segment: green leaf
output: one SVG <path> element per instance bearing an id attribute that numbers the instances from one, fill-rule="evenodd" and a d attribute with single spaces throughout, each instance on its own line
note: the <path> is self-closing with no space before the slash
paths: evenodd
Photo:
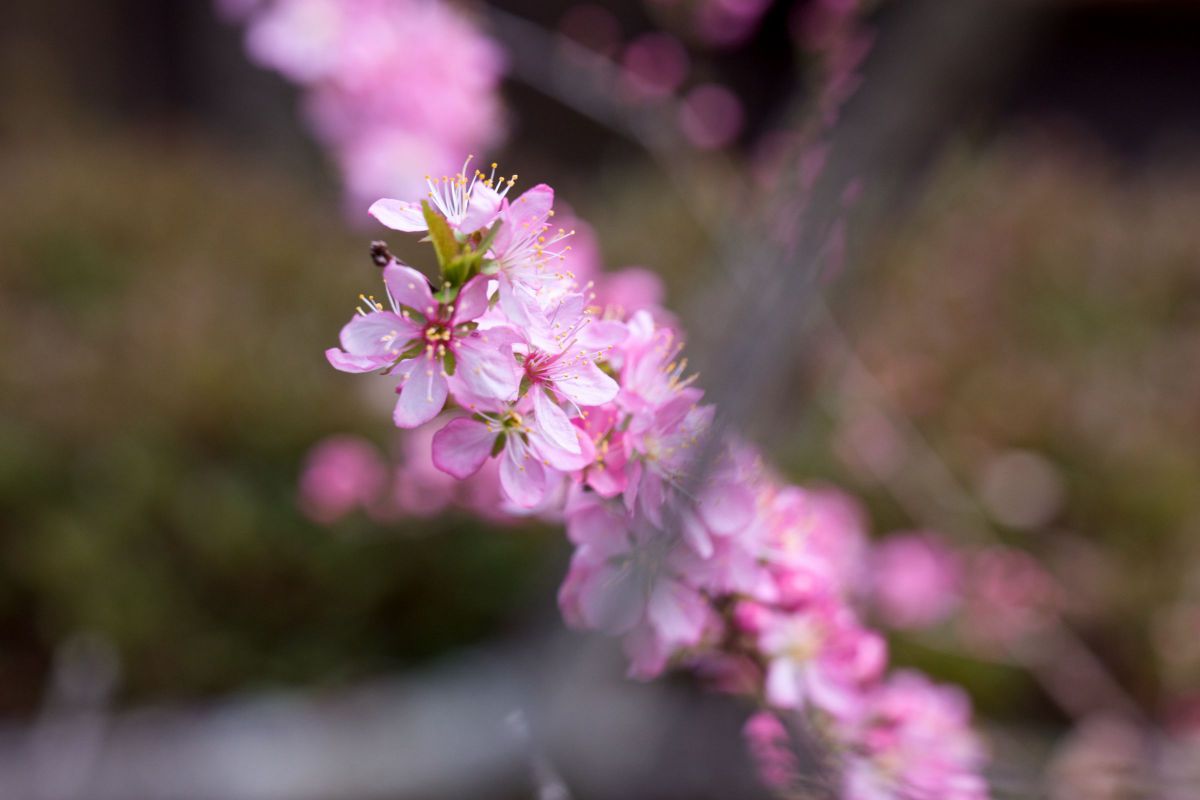
<path id="1" fill-rule="evenodd" d="M 428 202 L 423 200 L 422 205 L 423 215 L 429 230 L 429 236 L 434 245 L 440 266 L 445 270 L 447 265 L 459 254 L 459 245 L 456 240 L 453 232 L 445 218 L 431 207 Z"/>
<path id="2" fill-rule="evenodd" d="M 501 432 L 497 437 L 493 444 L 491 451 L 491 456 L 494 457 L 498 456 L 504 449 L 506 442 L 506 432 Z"/>
<path id="3" fill-rule="evenodd" d="M 531 387 L 532 383 L 528 376 L 523 376 L 520 382 L 518 396 L 523 397 Z"/>
<path id="4" fill-rule="evenodd" d="M 443 362 L 445 371 L 448 376 L 453 376 L 456 368 L 456 355 L 451 351 L 447 349 L 443 357 Z"/>
<path id="5" fill-rule="evenodd" d="M 417 339 L 410 346 L 397 357 L 397 361 L 405 360 L 417 357 L 424 351 L 426 346 L 423 340 Z"/>

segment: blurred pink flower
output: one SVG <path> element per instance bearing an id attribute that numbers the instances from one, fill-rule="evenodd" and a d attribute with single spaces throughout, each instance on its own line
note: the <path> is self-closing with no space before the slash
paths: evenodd
<path id="1" fill-rule="evenodd" d="M 963 637 L 968 643 L 985 651 L 1012 646 L 1048 625 L 1058 609 L 1058 589 L 1053 579 L 1037 560 L 1023 551 L 997 546 L 974 553 L 969 561 L 964 584 L 965 600 L 961 625 Z"/>
<path id="2" fill-rule="evenodd" d="M 892 534 L 879 543 L 871 557 L 872 573 L 872 598 L 877 611 L 887 626 L 901 629 L 924 628 L 945 621 L 959 605 L 962 576 L 961 559 L 938 537 L 930 532 Z"/>
<path id="3" fill-rule="evenodd" d="M 760 711 L 751 716 L 743 727 L 743 736 L 759 777 L 765 787 L 783 793 L 793 787 L 799 776 L 799 765 L 786 728 L 778 716 L 767 711 Z"/>
<path id="4" fill-rule="evenodd" d="M 700 0 L 697 8 L 694 13 L 693 32 L 697 38 L 708 46 L 720 48 L 731 48 L 741 45 L 755 33 L 763 16 L 771 4 L 772 0 Z"/>
<path id="5" fill-rule="evenodd" d="M 686 50 L 676 37 L 665 33 L 648 33 L 640 36 L 627 45 L 622 57 L 623 75 L 627 98 L 632 101 L 660 100 L 673 94 L 684 82 L 690 69 L 690 60 Z"/>
<path id="6" fill-rule="evenodd" d="M 340 435 L 325 439 L 313 448 L 307 457 L 299 482 L 299 504 L 302 511 L 314 521 L 324 524 L 332 523 L 354 510 L 369 507 L 376 503 L 384 490 L 387 478 L 387 468 L 377 449 L 364 439 L 346 435 Z"/>
<path id="7" fill-rule="evenodd" d="M 686 138 L 697 148 L 703 150 L 721 149 L 734 143 L 742 129 L 744 121 L 743 105 L 739 97 L 726 87 L 715 84 L 703 84 L 690 90 L 681 103 L 679 114 L 680 127 Z"/>
<path id="8" fill-rule="evenodd" d="M 409 195 L 431 169 L 451 173 L 461 154 L 494 146 L 506 131 L 497 87 L 505 67 L 502 51 L 456 8 L 438 0 L 261 0 L 220 0 L 228 15 L 246 19 L 246 46 L 253 59 L 305 88 L 305 109 L 316 134 L 342 169 L 351 207 L 364 205 L 380 196 Z"/>
<path id="9" fill-rule="evenodd" d="M 848 758 L 843 789 L 844 800 L 987 800 L 987 786 L 979 773 L 986 756 L 983 746 L 970 728 L 970 701 L 958 687 L 935 685 L 919 673 L 902 671 L 895 674 L 869 697 L 865 713 L 853 736 L 860 745 Z"/>

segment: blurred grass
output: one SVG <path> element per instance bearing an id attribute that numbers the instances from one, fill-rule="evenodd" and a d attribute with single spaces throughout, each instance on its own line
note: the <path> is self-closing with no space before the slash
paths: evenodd
<path id="1" fill-rule="evenodd" d="M 204 694 L 275 682 L 330 682 L 388 669 L 482 637 L 511 621 L 552 552 L 534 536 L 490 531 L 460 518 L 412 526 L 416 537 L 379 535 L 366 520 L 351 520 L 332 532 L 309 524 L 295 511 L 295 476 L 307 448 L 322 435 L 345 430 L 386 437 L 386 420 L 355 381 L 330 370 L 321 355 L 353 308 L 353 298 L 375 278 L 364 251 L 366 237 L 343 229 L 339 210 L 307 184 L 183 139 L 84 131 L 0 150 L 0 346 L 5 355 L 0 384 L 0 711 L 27 710 L 37 702 L 50 652 L 57 642 L 77 630 L 98 630 L 112 639 L 123 656 L 127 699 Z"/>

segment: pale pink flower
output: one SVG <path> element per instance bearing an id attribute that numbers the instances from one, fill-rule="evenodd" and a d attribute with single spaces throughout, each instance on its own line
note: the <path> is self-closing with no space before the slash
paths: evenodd
<path id="1" fill-rule="evenodd" d="M 433 462 L 441 470 L 457 478 L 466 478 L 476 473 L 491 456 L 500 456 L 499 478 L 503 493 L 517 506 L 528 509 L 539 505 L 545 498 L 557 473 L 582 469 L 594 459 L 594 450 L 588 437 L 568 421 L 559 408 L 547 399 L 536 400 L 532 404 L 510 405 L 495 404 L 488 410 L 472 403 L 473 416 L 454 419 L 433 437 Z"/>
<path id="2" fill-rule="evenodd" d="M 491 225 L 500 213 L 504 197 L 514 184 L 515 178 L 497 179 L 494 173 L 489 177 L 476 170 L 468 176 L 470 157 L 459 172 L 452 176 L 443 176 L 439 179 L 427 177 L 428 197 L 425 201 L 430 207 L 444 218 L 452 229 L 462 234 L 471 234 Z M 385 198 L 374 202 L 367 212 L 387 227 L 404 232 L 423 232 L 428 230 L 422 207 L 422 201 L 407 201 Z"/>
<path id="3" fill-rule="evenodd" d="M 541 395 L 553 396 L 555 402 L 566 402 L 578 412 L 583 406 L 600 406 L 614 400 L 619 390 L 618 383 L 599 366 L 609 351 L 625 337 L 626 329 L 618 323 L 595 322 L 586 311 L 584 297 L 578 293 L 566 296 L 551 309 L 532 314 L 524 331 L 525 343 L 516 347 L 524 370 L 523 383 L 533 397 L 535 404 L 543 401 Z"/>
<path id="4" fill-rule="evenodd" d="M 596 455 L 594 462 L 586 467 L 582 475 L 583 482 L 603 498 L 611 498 L 624 494 L 628 485 L 627 467 L 628 455 L 624 434 L 619 428 L 620 417 L 612 404 L 584 409 L 579 417 L 572 420 L 592 441 Z"/>
<path id="5" fill-rule="evenodd" d="M 891 627 L 904 629 L 925 628 L 943 621 L 953 613 L 959 604 L 962 578 L 962 566 L 959 556 L 934 534 L 918 532 L 890 535 L 878 544 L 871 558 L 872 598 L 880 617 Z"/>
<path id="6" fill-rule="evenodd" d="M 527 326 L 540 309 L 553 303 L 574 287 L 574 276 L 564 266 L 570 246 L 565 243 L 575 232 L 559 227 L 556 232 L 552 230 L 554 190 L 542 183 L 524 192 L 514 200 L 505 199 L 499 213 L 499 226 L 491 246 L 490 255 L 494 262 L 501 308 L 512 322 Z"/>
<path id="7" fill-rule="evenodd" d="M 443 409 L 449 391 L 454 391 L 456 397 L 486 397 L 506 400 L 514 395 L 518 384 L 515 362 L 511 354 L 511 331 L 497 327 L 484 331 L 475 330 L 473 322 L 487 310 L 486 277 L 478 276 L 464 285 L 452 304 L 437 302 L 424 275 L 394 261 L 383 269 L 385 287 L 391 310 L 371 298 L 364 298 L 371 310 L 362 310 L 343 328 L 340 337 L 342 347 L 325 351 L 332 366 L 346 372 L 369 372 L 379 370 L 402 377 L 394 417 L 397 427 L 414 428 L 431 420 Z"/>

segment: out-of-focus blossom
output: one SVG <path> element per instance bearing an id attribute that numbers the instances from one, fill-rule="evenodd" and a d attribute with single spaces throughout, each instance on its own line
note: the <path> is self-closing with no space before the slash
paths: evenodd
<path id="1" fill-rule="evenodd" d="M 987 786 L 979 774 L 985 759 L 985 751 L 970 727 L 970 703 L 965 694 L 955 687 L 935 685 L 923 676 L 910 671 L 900 671 L 867 698 L 867 707 L 854 735 L 859 749 L 848 758 L 842 795 L 849 800 L 982 800 L 988 796 Z"/>
<path id="2" fill-rule="evenodd" d="M 1047 626 L 1058 609 L 1058 590 L 1053 579 L 1033 557 L 1022 551 L 1001 547 L 991 547 L 972 554 L 967 565 L 964 582 L 964 602 L 961 629 L 963 638 L 970 644 L 986 651 L 1011 647 Z"/>
<path id="3" fill-rule="evenodd" d="M 713 48 L 731 48 L 743 44 L 755 33 L 763 16 L 770 7 L 772 0 L 697 0 L 692 7 L 692 34 L 703 43 Z"/>
<path id="4" fill-rule="evenodd" d="M 368 442 L 358 437 L 339 435 L 327 439 L 317 445 L 309 454 L 299 480 L 300 507 L 312 520 L 325 524 L 331 523 L 355 510 L 370 508 L 378 501 L 386 484 L 387 468 L 378 450 Z"/>
<path id="5" fill-rule="evenodd" d="M 799 765 L 786 728 L 778 716 L 767 711 L 760 711 L 750 717 L 743 728 L 743 735 L 761 781 L 766 787 L 779 792 L 785 792 L 794 786 L 799 776 Z"/>
<path id="6" fill-rule="evenodd" d="M 690 60 L 686 50 L 678 39 L 666 33 L 648 33 L 640 36 L 627 45 L 622 56 L 624 86 L 628 99 L 632 101 L 658 100 L 672 95 L 686 80 L 690 67 Z"/>
<path id="7" fill-rule="evenodd" d="M 421 191 L 425 174 L 452 174 L 462 154 L 494 146 L 506 132 L 497 88 L 504 69 L 504 55 L 463 13 L 441 0 L 261 0 L 220 0 L 227 15 L 245 20 L 247 49 L 258 64 L 276 70 L 303 88 L 305 107 L 314 132 L 331 153 L 343 173 L 350 208 L 360 208 L 377 196 L 411 195 Z"/>
<path id="8" fill-rule="evenodd" d="M 682 100 L 679 113 L 680 128 L 688 140 L 698 149 L 709 150 L 724 148 L 734 143 L 741 131 L 744 123 L 743 105 L 738 96 L 724 86 L 713 84 L 703 84 L 692 88 Z"/>
<path id="9" fill-rule="evenodd" d="M 962 566 L 960 557 L 937 536 L 930 533 L 902 533 L 889 535 L 875 548 L 871 561 L 872 600 L 880 617 L 889 627 L 902 629 L 925 628 L 946 620 L 956 609 L 960 601 Z"/>

